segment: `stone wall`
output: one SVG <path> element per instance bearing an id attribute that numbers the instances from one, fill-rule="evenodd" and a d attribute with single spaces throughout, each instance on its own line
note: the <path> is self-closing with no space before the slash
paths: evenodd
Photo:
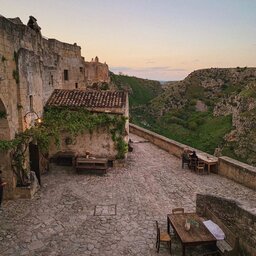
<path id="1" fill-rule="evenodd" d="M 219 157 L 219 168 L 218 173 L 226 177 L 244 185 L 255 190 L 256 190 L 256 167 L 251 166 L 247 164 L 243 163 L 240 162 L 231 158 L 227 157 L 223 156 L 225 157 Z"/>
<path id="2" fill-rule="evenodd" d="M 108 66 L 105 62 L 104 64 L 94 60 L 90 61 L 92 62 L 85 62 L 85 79 L 87 80 L 87 84 L 88 86 L 92 86 L 95 83 L 101 82 L 105 82 L 109 83 L 110 81 Z"/>
<path id="3" fill-rule="evenodd" d="M 189 147 L 188 146 L 175 141 L 167 138 L 165 137 L 138 126 L 130 123 L 129 128 L 130 132 L 142 137 L 147 140 L 161 148 L 174 155 L 178 157 L 181 157 L 182 152 L 185 147 Z"/>
<path id="4" fill-rule="evenodd" d="M 88 77 L 96 81 L 109 82 L 108 71 L 108 66 L 97 61 L 93 62 L 86 62 L 81 55 L 81 47 L 76 44 L 70 44 L 61 42 L 55 39 L 49 39 L 42 37 L 40 30 L 34 28 L 23 24 L 18 18 L 14 19 L 10 19 L 0 16 L 0 111 L 6 112 L 7 117 L 0 120 L 0 140 L 9 140 L 14 138 L 16 133 L 21 132 L 33 125 L 33 120 L 38 117 L 34 114 L 27 115 L 28 112 L 34 111 L 40 116 L 42 116 L 44 106 L 54 89 L 63 89 L 86 88 L 88 81 Z M 2 153 L 6 157 L 0 157 L 0 167 L 3 171 L 3 174 L 9 185 L 5 189 L 5 196 L 12 199 L 15 195 L 15 188 L 16 184 L 11 164 L 11 155 Z"/>
<path id="5" fill-rule="evenodd" d="M 0 150 L 0 169 L 2 172 L 2 178 L 7 184 L 4 188 L 4 199 L 10 199 L 14 198 L 14 193 L 16 185 L 15 182 L 15 176 L 12 170 L 11 166 L 10 155 L 12 153 L 8 152 L 1 152 Z"/>
<path id="6" fill-rule="evenodd" d="M 86 88 L 89 80 L 95 82 L 109 82 L 108 66 L 97 61 L 90 62 L 86 62 L 81 55 L 81 47 L 76 44 L 70 44 L 61 42 L 55 39 L 47 39 L 42 37 L 40 33 L 21 23 L 17 23 L 0 15 L 0 99 L 5 107 L 8 115 L 10 134 L 10 138 L 13 138 L 16 132 L 24 130 L 25 127 L 22 119 L 25 112 L 31 110 L 30 101 L 29 97 L 33 97 L 34 110 L 41 115 L 43 107 L 54 89 L 60 88 L 65 89 Z"/>
<path id="7" fill-rule="evenodd" d="M 256 190 L 256 168 L 235 160 L 228 157 L 219 157 L 218 174 L 222 175 L 239 183 L 245 186 Z M 155 133 L 148 130 L 140 127 L 130 123 L 130 132 L 142 137 L 170 153 L 180 158 L 184 148 L 186 147 L 197 152 L 201 152 L 200 150 L 194 149 L 184 144 L 177 142 Z"/>
<path id="8" fill-rule="evenodd" d="M 252 256 L 256 255 L 256 217 L 255 213 L 249 211 L 244 209 L 235 201 L 220 197 L 209 195 L 197 194 L 196 203 L 196 212 L 200 215 L 204 215 L 204 208 L 206 207 L 212 211 L 222 222 L 223 224 L 231 230 L 233 234 L 239 237 L 239 242 L 241 253 L 241 255 L 248 255 Z"/>
<path id="9" fill-rule="evenodd" d="M 105 129 L 101 128 L 91 133 L 87 132 L 80 134 L 76 137 L 66 133 L 62 134 L 60 142 L 60 146 L 58 147 L 53 144 L 50 149 L 49 156 L 51 157 L 59 151 L 65 152 L 70 151 L 74 152 L 78 155 L 84 155 L 87 150 L 91 156 L 98 157 L 105 157 L 109 159 L 115 159 L 117 152 L 115 148 L 115 145 L 112 139 L 111 133 Z"/>

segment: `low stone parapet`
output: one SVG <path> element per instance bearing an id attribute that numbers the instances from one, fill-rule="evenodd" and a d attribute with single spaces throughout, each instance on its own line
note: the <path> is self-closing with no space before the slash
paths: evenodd
<path id="1" fill-rule="evenodd" d="M 219 157 L 219 168 L 218 172 L 219 174 L 235 181 L 245 186 L 253 189 L 256 190 L 256 167 L 254 167 L 225 156 L 221 157 Z"/>
<path id="2" fill-rule="evenodd" d="M 240 251 L 240 255 L 245 255 L 252 256 L 256 255 L 256 250 L 255 246 L 256 242 L 256 230 L 255 226 L 256 220 L 256 216 L 252 209 L 246 209 L 237 202 L 226 198 L 214 196 L 209 194 L 197 194 L 196 199 L 196 211 L 198 214 L 203 216 L 206 208 L 213 212 L 221 221 L 226 226 L 239 238 Z"/>
<path id="3" fill-rule="evenodd" d="M 167 138 L 158 134 L 130 123 L 129 126 L 129 131 L 147 140 L 153 144 L 156 145 L 170 153 L 180 158 L 184 148 L 189 146 L 186 145 Z"/>
<path id="4" fill-rule="evenodd" d="M 252 189 L 256 190 L 256 167 L 254 167 L 225 156 L 218 158 L 218 174 L 219 174 L 235 181 L 243 185 Z M 147 140 L 153 144 L 180 158 L 184 148 L 186 147 L 199 153 L 201 152 L 207 156 L 212 157 L 211 155 L 183 144 L 167 138 L 158 134 L 130 123 L 129 126 L 130 132 L 143 138 Z"/>
<path id="5" fill-rule="evenodd" d="M 32 177 L 31 182 L 32 183 L 28 186 L 21 187 L 17 187 L 15 188 L 14 199 L 22 198 L 23 199 L 31 199 L 40 188 L 38 181 L 34 172 L 31 172 Z"/>

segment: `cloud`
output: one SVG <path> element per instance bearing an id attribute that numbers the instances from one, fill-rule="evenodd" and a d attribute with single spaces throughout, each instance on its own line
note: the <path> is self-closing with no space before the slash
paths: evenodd
<path id="1" fill-rule="evenodd" d="M 161 81 L 163 81 L 180 80 L 184 78 L 188 75 L 189 71 L 185 69 L 181 68 L 174 68 L 167 66 L 163 66 L 143 67 L 138 67 L 118 66 L 113 66 L 115 67 L 110 67 L 110 70 L 115 73 L 122 73 L 126 75 L 139 77 L 149 79 Z"/>
<path id="2" fill-rule="evenodd" d="M 155 64 L 157 62 L 153 59 L 146 59 L 145 62 L 147 64 Z"/>
<path id="3" fill-rule="evenodd" d="M 133 67 L 122 66 L 119 66 L 115 67 L 110 67 L 110 70 L 114 72 L 116 71 L 119 72 L 153 72 L 185 72 L 188 70 L 181 68 L 173 68 L 166 66 L 158 66 L 141 68 L 140 66 L 139 68 Z"/>

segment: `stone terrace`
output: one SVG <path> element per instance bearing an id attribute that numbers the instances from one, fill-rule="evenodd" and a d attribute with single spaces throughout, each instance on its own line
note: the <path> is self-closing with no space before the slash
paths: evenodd
<path id="1" fill-rule="evenodd" d="M 255 191 L 251 190 L 220 176 L 213 174 L 201 176 L 191 172 L 187 169 L 182 170 L 180 160 L 164 151 L 149 143 L 143 142 L 142 138 L 132 135 L 134 150 L 128 157 L 128 166 L 124 168 L 111 168 L 106 176 L 77 174 L 70 169 L 55 166 L 50 173 L 42 177 L 43 188 L 32 200 L 20 200 L 5 202 L 4 209 L 0 214 L 0 255 L 4 256 L 11 255 L 24 255 L 49 256 L 53 255 L 66 256 L 98 255 L 107 256 L 140 255 L 138 256 L 158 255 L 155 251 L 155 236 L 154 221 L 158 220 L 162 228 L 166 230 L 166 215 L 171 212 L 172 208 L 182 206 L 187 211 L 195 211 L 195 200 L 197 192 L 204 192 L 227 197 L 239 201 L 243 207 L 252 211 L 256 211 L 256 202 Z M 181 255 L 180 243 L 174 239 L 173 244 L 173 256 Z M 200 249 L 194 250 L 189 250 L 187 255 L 199 255 Z M 168 250 L 162 246 L 159 255 L 169 255 Z"/>

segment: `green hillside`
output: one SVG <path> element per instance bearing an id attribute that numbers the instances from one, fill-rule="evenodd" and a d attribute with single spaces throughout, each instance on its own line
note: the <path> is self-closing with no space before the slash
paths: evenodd
<path id="1" fill-rule="evenodd" d="M 256 124 L 256 68 L 238 68 L 222 69 L 214 68 L 195 71 L 182 81 L 176 82 L 172 82 L 163 86 L 158 82 L 132 77 L 114 75 L 113 82 L 120 88 L 125 88 L 129 90 L 130 104 L 130 110 L 131 122 L 162 135 L 206 152 L 213 154 L 217 152 L 224 155 L 252 164 L 256 164 L 256 134 L 255 130 Z"/>
<path id="2" fill-rule="evenodd" d="M 130 107 L 132 108 L 136 106 L 139 106 L 148 104 L 151 100 L 162 92 L 160 82 L 151 80 L 138 78 L 136 77 L 132 77 L 125 75 L 117 75 L 113 73 L 110 73 L 111 81 L 118 89 L 125 89 L 129 91 L 129 99 Z"/>

